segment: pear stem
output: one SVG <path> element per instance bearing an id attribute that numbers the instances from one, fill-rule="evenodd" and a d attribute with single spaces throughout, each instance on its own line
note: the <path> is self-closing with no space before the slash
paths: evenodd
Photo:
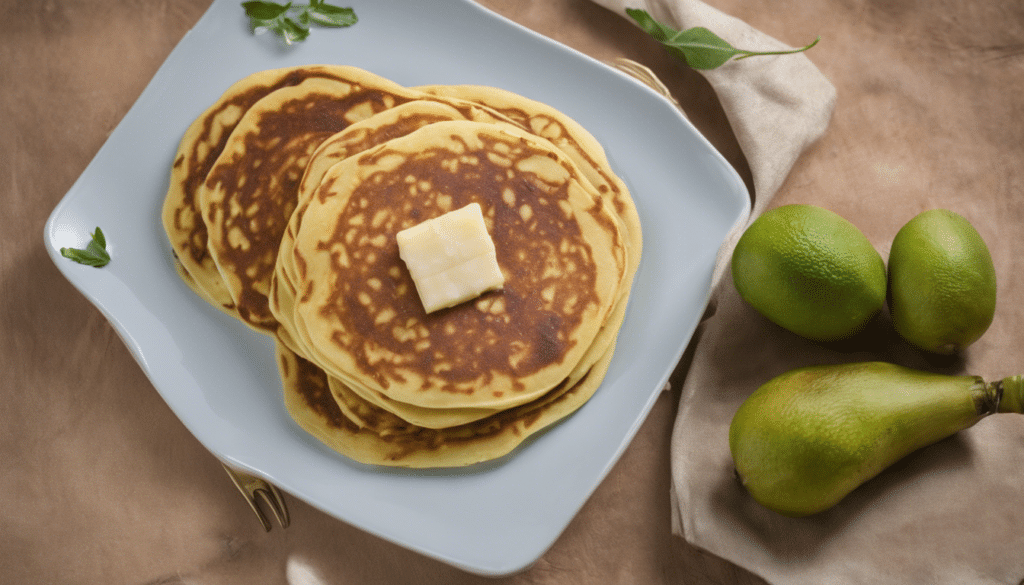
<path id="1" fill-rule="evenodd" d="M 1017 413 L 1024 414 L 1024 376 L 1017 375 L 1004 378 L 1000 381 L 993 384 L 996 387 L 998 404 L 997 412 Z"/>

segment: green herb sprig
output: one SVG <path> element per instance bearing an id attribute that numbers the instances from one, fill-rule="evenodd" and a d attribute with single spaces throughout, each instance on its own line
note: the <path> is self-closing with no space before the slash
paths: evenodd
<path id="1" fill-rule="evenodd" d="M 97 226 L 86 249 L 69 248 L 65 247 L 60 248 L 61 256 L 82 264 L 95 267 L 101 267 L 107 265 L 110 261 L 110 256 L 106 249 L 106 241 L 103 232 Z"/>
<path id="2" fill-rule="evenodd" d="M 359 20 L 352 8 L 343 8 L 329 4 L 324 0 L 310 0 L 310 4 L 294 4 L 290 2 L 283 4 L 258 0 L 250 0 L 241 4 L 250 20 L 251 31 L 255 33 L 266 29 L 280 36 L 288 45 L 305 40 L 309 36 L 311 24 L 334 28 L 351 26 Z"/>
<path id="3" fill-rule="evenodd" d="M 754 56 L 791 54 L 806 51 L 819 43 L 820 37 L 816 38 L 813 42 L 803 47 L 791 50 L 762 52 L 737 49 L 705 27 L 695 27 L 682 31 L 678 31 L 656 20 L 645 11 L 640 9 L 626 9 L 626 13 L 637 22 L 644 31 L 668 48 L 669 52 L 685 60 L 692 69 L 708 70 L 719 67 L 734 57 L 738 60 Z"/>

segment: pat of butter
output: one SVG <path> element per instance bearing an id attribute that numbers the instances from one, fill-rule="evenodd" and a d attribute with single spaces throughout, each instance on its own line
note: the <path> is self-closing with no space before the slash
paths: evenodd
<path id="1" fill-rule="evenodd" d="M 460 209 L 449 212 L 399 232 L 396 236 L 400 255 L 409 270 L 424 308 L 427 313 L 456 305 L 490 290 L 501 288 L 504 283 L 504 277 L 497 262 L 495 246 L 486 228 L 480 204 L 472 203 Z"/>

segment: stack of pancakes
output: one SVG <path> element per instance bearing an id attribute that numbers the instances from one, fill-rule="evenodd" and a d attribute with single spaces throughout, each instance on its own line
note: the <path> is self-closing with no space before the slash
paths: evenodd
<path id="1" fill-rule="evenodd" d="M 600 385 L 610 361 L 641 252 L 640 223 L 627 188 L 613 173 L 599 143 L 577 123 L 551 107 L 499 89 L 474 86 L 404 87 L 360 69 L 341 66 L 305 66 L 259 72 L 237 82 L 189 127 L 175 159 L 162 217 L 183 280 L 202 298 L 255 329 L 274 336 L 287 410 L 301 427 L 338 452 L 362 463 L 414 467 L 463 466 L 504 456 L 532 434 L 578 409 Z M 479 203 L 505 279 L 504 287 L 444 310 L 426 314 L 394 238 L 399 231 L 470 204 Z"/>

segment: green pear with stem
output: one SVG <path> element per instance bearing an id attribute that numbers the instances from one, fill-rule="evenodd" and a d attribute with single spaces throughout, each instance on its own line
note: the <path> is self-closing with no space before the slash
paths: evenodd
<path id="1" fill-rule="evenodd" d="M 856 488 L 912 452 L 950 436 L 995 413 L 1024 413 L 1024 379 L 1018 375 L 987 383 L 978 376 L 962 375 L 956 376 L 920 371 L 880 361 L 837 365 L 803 367 L 782 374 L 759 387 L 738 409 L 729 428 L 729 443 L 737 475 L 752 497 L 766 507 L 786 516 L 798 517 L 818 513 L 831 508 Z"/>

